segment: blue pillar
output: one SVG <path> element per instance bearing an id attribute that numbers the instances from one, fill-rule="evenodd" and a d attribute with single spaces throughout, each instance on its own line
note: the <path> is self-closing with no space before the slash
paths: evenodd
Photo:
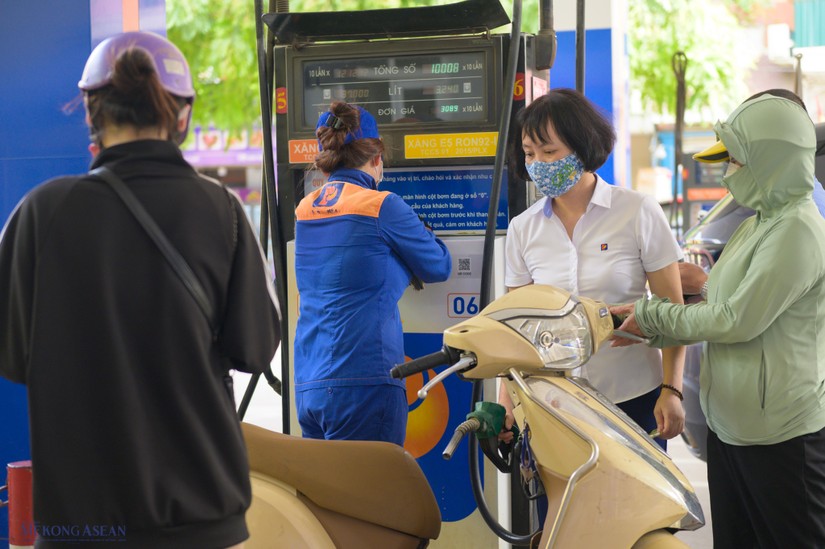
<path id="1" fill-rule="evenodd" d="M 0 223 L 4 224 L 9 215 L 26 193 L 39 183 L 58 175 L 85 172 L 91 159 L 88 150 L 88 131 L 85 125 L 82 102 L 72 113 L 64 113 L 64 107 L 80 97 L 77 83 L 93 43 L 93 33 L 101 40 L 107 36 L 124 30 L 123 10 L 131 7 L 131 14 L 138 10 L 138 28 L 165 33 L 165 0 L 124 0 L 120 2 L 95 0 L 44 0 L 37 2 L 14 0 L 0 0 L 0 96 Z M 0 486 L 6 482 L 6 463 L 30 458 L 27 409 L 25 388 L 0 378 Z M 8 512 L 0 508 L 0 541 L 8 538 Z M 101 5 L 105 4 L 120 7 L 107 14 Z"/>
<path id="2" fill-rule="evenodd" d="M 617 141 L 613 153 L 605 164 L 598 172 L 607 182 L 631 188 L 630 165 L 629 99 L 627 43 L 626 33 L 627 5 L 624 0 L 586 0 L 585 21 L 585 53 L 584 94 L 597 105 L 612 119 L 617 135 Z M 550 88 L 575 88 L 576 46 L 576 2 L 554 2 L 554 23 L 558 41 L 558 51 L 555 64 L 550 73 Z"/>
<path id="3" fill-rule="evenodd" d="M 81 104 L 79 110 L 70 115 L 63 114 L 62 108 L 78 96 L 77 81 L 89 51 L 89 31 L 88 0 L 48 0 L 34 4 L 15 0 L 0 0 L 0 64 L 4 76 L 0 81 L 0 176 L 0 222 L 4 223 L 18 202 L 29 190 L 42 181 L 62 173 L 83 172 L 90 158 L 86 147 L 88 140 Z M 25 388 L 0 378 L 0 485 L 6 483 L 6 463 L 30 458 Z M 0 540 L 8 538 L 8 512 L 3 508 L 0 512 Z"/>

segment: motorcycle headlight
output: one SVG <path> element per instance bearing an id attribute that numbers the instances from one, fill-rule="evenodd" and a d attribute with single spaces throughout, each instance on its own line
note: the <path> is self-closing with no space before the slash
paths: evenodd
<path id="1" fill-rule="evenodd" d="M 524 310 L 522 315 L 498 319 L 527 339 L 537 350 L 547 368 L 558 369 L 574 369 L 585 363 L 593 353 L 593 343 L 589 321 L 584 308 L 575 298 L 571 298 L 561 310 Z"/>

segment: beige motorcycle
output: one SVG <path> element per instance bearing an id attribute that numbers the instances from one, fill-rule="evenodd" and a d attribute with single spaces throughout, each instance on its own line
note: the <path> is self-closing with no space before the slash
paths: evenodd
<path id="1" fill-rule="evenodd" d="M 474 317 L 445 330 L 443 350 L 393 368 L 394 377 L 406 377 L 444 363 L 450 365 L 418 392 L 421 398 L 447 375 L 457 374 L 470 381 L 502 377 L 515 406 L 514 413 L 523 433 L 521 443 L 528 449 L 532 470 L 547 496 L 549 509 L 537 546 L 551 548 L 651 548 L 688 547 L 673 534 L 681 529 L 694 530 L 705 524 L 702 510 L 691 484 L 658 445 L 616 406 L 574 373 L 613 334 L 614 322 L 605 304 L 573 295 L 552 286 L 529 285 L 502 296 Z M 305 440 L 244 425 L 252 472 L 253 503 L 247 515 L 251 536 L 246 547 L 332 548 L 365 547 L 422 548 L 440 533 L 440 515 L 431 488 L 412 457 L 401 448 L 389 443 Z M 473 430 L 497 433 L 501 424 L 490 426 L 489 415 L 471 417 L 461 425 L 444 453 L 448 458 L 464 435 Z"/>

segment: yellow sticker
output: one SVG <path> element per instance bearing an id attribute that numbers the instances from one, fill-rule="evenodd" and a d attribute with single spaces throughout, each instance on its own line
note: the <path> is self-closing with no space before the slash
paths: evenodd
<path id="1" fill-rule="evenodd" d="M 176 59 L 168 58 L 163 58 L 163 64 L 165 69 L 168 74 L 173 74 L 183 76 L 186 74 L 186 70 L 183 64 L 180 60 Z"/>
<path id="2" fill-rule="evenodd" d="M 495 156 L 498 137 L 498 132 L 480 132 L 476 133 L 444 134 L 422 134 L 405 136 L 405 159 L 412 159 L 453 158 Z"/>

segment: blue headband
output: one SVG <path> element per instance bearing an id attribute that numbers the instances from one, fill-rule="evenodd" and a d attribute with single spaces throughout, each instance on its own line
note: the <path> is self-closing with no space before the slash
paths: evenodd
<path id="1" fill-rule="evenodd" d="M 359 110 L 360 128 L 354 132 L 348 131 L 343 144 L 348 144 L 358 139 L 371 138 L 379 138 L 378 127 L 375 119 L 370 113 L 359 106 L 354 106 Z M 343 126 L 341 120 L 328 111 L 321 114 L 316 125 L 316 131 L 324 126 L 328 126 L 334 129 L 338 129 Z M 319 152 L 323 150 L 319 140 L 318 145 Z"/>

